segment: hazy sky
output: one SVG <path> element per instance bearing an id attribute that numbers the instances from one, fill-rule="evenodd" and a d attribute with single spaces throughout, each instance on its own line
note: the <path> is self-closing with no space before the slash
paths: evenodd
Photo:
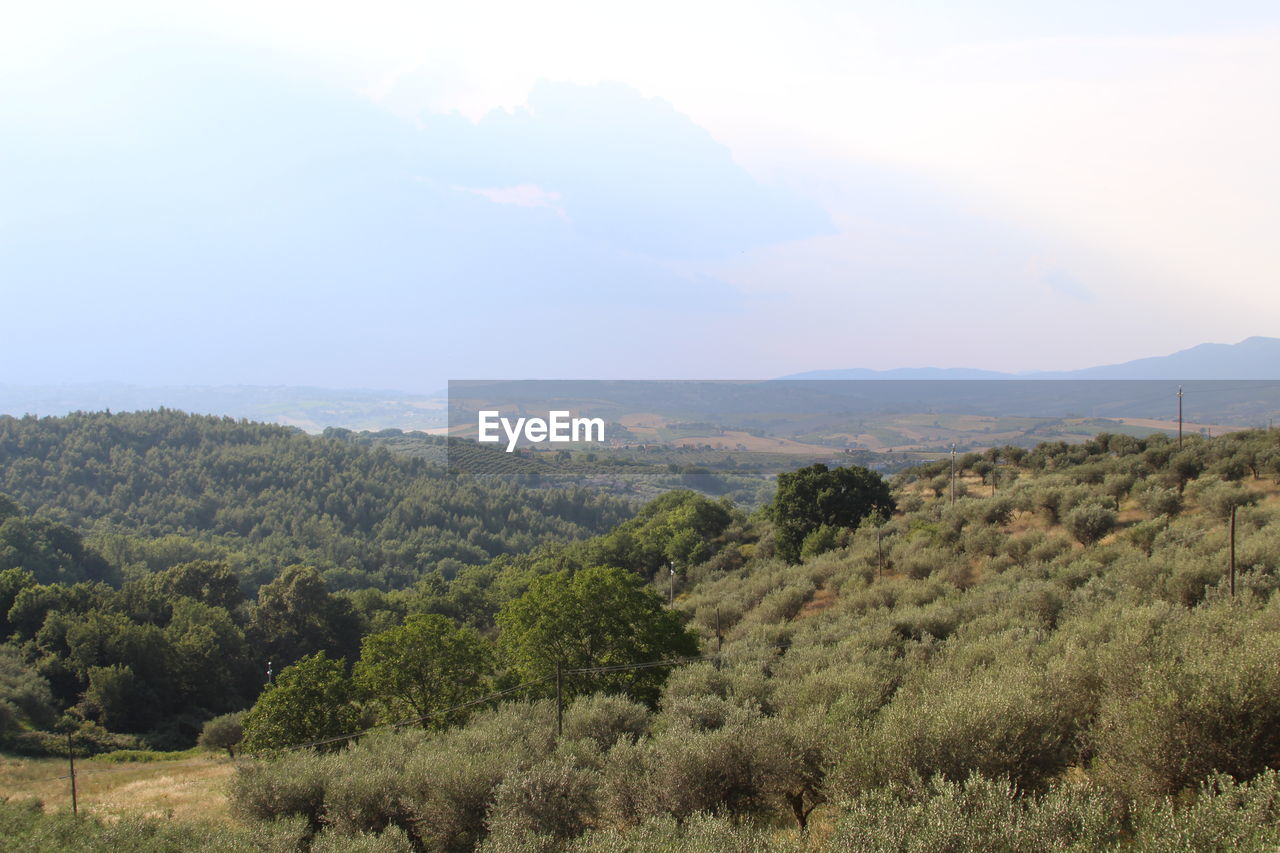
<path id="1" fill-rule="evenodd" d="M 6 352 L 0 384 L 114 380 L 146 384 L 304 384 L 433 390 L 450 377 L 737 378 L 846 367 L 963 366 L 1010 370 L 1074 368 L 1280 331 L 1280 6 L 1258 2 L 598 3 L 220 2 L 212 3 L 39 3 L 9 11 L 0 34 L 0 273 Z"/>

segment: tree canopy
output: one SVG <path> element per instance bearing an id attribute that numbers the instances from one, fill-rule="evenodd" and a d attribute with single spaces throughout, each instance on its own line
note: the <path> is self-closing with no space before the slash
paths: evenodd
<path id="1" fill-rule="evenodd" d="M 268 687 L 242 721 L 244 733 L 242 748 L 248 751 L 279 749 L 336 737 L 354 732 L 359 727 L 360 713 L 353 684 L 346 676 L 342 662 L 329 659 L 324 652 L 317 652 L 280 672 L 274 685 Z"/>
<path id="2" fill-rule="evenodd" d="M 819 463 L 778 476 L 778 490 L 768 512 L 777 527 L 776 538 L 778 555 L 789 562 L 796 562 L 800 557 L 805 538 L 825 527 L 854 529 L 865 516 L 877 511 L 886 516 L 893 514 L 895 503 L 888 486 L 879 473 L 857 466 L 830 468 L 824 464 Z"/>
<path id="3" fill-rule="evenodd" d="M 695 655 L 699 649 L 696 636 L 684 627 L 682 616 L 665 608 L 661 599 L 637 574 L 613 567 L 592 567 L 573 573 L 563 571 L 537 578 L 524 595 L 504 606 L 497 618 L 501 631 L 499 641 L 506 658 L 523 680 L 547 679 L 554 674 L 558 663 L 566 669 L 613 666 Z M 576 677 L 564 685 L 570 695 L 597 691 L 624 693 L 640 701 L 655 703 L 666 674 L 664 667 L 627 670 Z"/>
<path id="4" fill-rule="evenodd" d="M 459 722 L 467 716 L 464 708 L 446 714 L 440 712 L 479 696 L 488 685 L 493 669 L 493 656 L 489 645 L 474 629 L 456 626 L 449 618 L 435 614 L 409 616 L 404 624 L 363 638 L 360 658 L 354 668 L 353 677 L 362 694 L 380 706 L 386 719 L 398 721 L 411 717 L 418 719 L 423 728 L 437 728 Z"/>

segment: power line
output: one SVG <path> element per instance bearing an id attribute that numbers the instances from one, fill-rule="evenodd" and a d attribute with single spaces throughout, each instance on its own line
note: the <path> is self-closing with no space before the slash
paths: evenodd
<path id="1" fill-rule="evenodd" d="M 240 752 L 237 759 L 257 758 L 348 741 L 382 729 L 394 730 L 421 723 L 426 720 L 493 701 L 555 678 L 554 674 L 525 682 L 413 718 L 381 724 L 341 735 L 253 752 Z M 560 670 L 560 675 L 588 675 L 676 666 L 709 661 L 720 661 L 722 656 L 718 654 L 682 657 L 626 664 L 607 665 Z M 138 762 L 125 766 L 76 771 L 76 777 L 113 773 L 136 771 L 137 765 L 150 762 Z M 176 763 L 163 762 L 165 770 L 206 761 L 201 758 L 189 758 Z M 60 775 L 27 780 L 32 783 L 70 779 L 69 773 Z M 793 644 L 793 643 L 771 644 L 770 653 L 784 650 Z"/>
<path id="2" fill-rule="evenodd" d="M 445 715 L 494 700 L 548 680 L 549 676 L 540 678 L 494 692 L 481 697 L 438 710 L 413 718 L 391 723 L 381 724 L 347 734 L 282 747 L 278 747 L 251 753 L 241 753 L 242 757 L 254 757 L 292 751 L 337 743 L 359 737 L 381 729 L 396 729 L 418 724 L 429 719 Z"/>

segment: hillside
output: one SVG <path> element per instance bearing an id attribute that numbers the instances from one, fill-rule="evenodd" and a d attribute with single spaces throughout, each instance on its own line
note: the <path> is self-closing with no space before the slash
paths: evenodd
<path id="1" fill-rule="evenodd" d="M 775 557 L 773 523 L 688 493 L 668 495 L 607 536 L 500 560 L 462 573 L 446 593 L 457 602 L 492 601 L 469 616 L 497 643 L 497 682 L 508 701 L 458 727 L 340 739 L 324 753 L 305 750 L 243 764 L 228 789 L 238 834 L 279 816 L 302 820 L 294 831 L 317 850 L 357 849 L 361 833 L 377 833 L 379 849 L 590 850 L 918 850 L 1270 849 L 1280 836 L 1280 673 L 1280 627 L 1275 594 L 1280 585 L 1280 437 L 1252 430 L 1209 440 L 1101 436 L 1084 444 L 1002 448 L 958 458 L 954 504 L 949 460 L 905 470 L 892 483 L 898 510 L 886 523 L 806 538 L 803 560 L 791 565 Z M 688 620 L 709 660 L 673 667 L 656 695 L 625 660 L 604 672 L 572 669 L 562 738 L 555 737 L 554 691 L 511 681 L 520 664 L 508 639 L 519 601 L 604 563 L 648 579 Z M 1235 593 L 1228 575 L 1234 514 Z M 40 824 L 8 818 L 25 833 Z"/>
<path id="2" fill-rule="evenodd" d="M 82 530 L 101 554 L 121 570 L 157 571 L 194 559 L 222 559 L 246 579 L 247 590 L 268 581 L 288 564 L 305 563 L 320 569 L 333 588 L 405 588 L 435 570 L 449 577 L 463 565 L 483 563 L 500 554 L 527 551 L 542 542 L 580 538 L 609 529 L 631 513 L 629 504 L 572 487 L 531 492 L 506 482 L 472 480 L 425 460 L 358 445 L 349 437 L 312 437 L 286 427 L 161 410 L 141 413 L 80 413 L 58 418 L 0 418 L 0 490 L 34 514 Z"/>

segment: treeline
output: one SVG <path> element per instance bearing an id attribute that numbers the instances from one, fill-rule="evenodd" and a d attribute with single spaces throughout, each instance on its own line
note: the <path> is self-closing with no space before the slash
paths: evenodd
<path id="1" fill-rule="evenodd" d="M 162 410 L 135 414 L 77 414 L 62 418 L 0 418 L 0 491 L 0 548 L 0 735 L 14 748 L 37 752 L 51 740 L 44 734 L 56 720 L 81 729 L 87 749 L 145 745 L 170 749 L 190 745 L 208 717 L 249 708 L 273 671 L 320 652 L 352 663 L 364 636 L 403 623 L 410 614 L 438 614 L 491 629 L 499 606 L 520 591 L 490 590 L 493 558 L 608 530 L 633 513 L 631 506 L 581 490 L 537 491 L 471 481 L 430 463 L 360 446 L 350 434 L 317 439 L 288 428 Z M 449 580 L 470 566 L 482 571 L 451 590 Z"/>
<path id="2" fill-rule="evenodd" d="M 656 594 L 639 589 L 659 568 L 704 560 L 741 531 L 742 518 L 725 505 L 685 491 L 666 495 L 609 534 L 579 543 L 543 547 L 525 555 L 467 568 L 451 581 L 435 570 L 407 590 L 331 591 L 314 567 L 291 565 L 249 597 L 242 592 L 243 580 L 225 562 L 197 560 L 134 576 L 115 587 L 100 578 L 77 580 L 107 565 L 72 529 L 24 515 L 11 500 L 0 504 L 0 540 L 13 567 L 0 572 L 0 667 L 0 745 L 36 753 L 53 742 L 47 732 L 56 720 L 76 728 L 87 750 L 142 745 L 169 749 L 190 746 L 208 719 L 250 708 L 273 674 L 285 685 L 311 672 L 301 690 L 338 690 L 348 701 L 326 704 L 304 725 L 276 721 L 277 735 L 256 737 L 261 746 L 278 746 L 341 733 L 373 713 L 418 717 L 439 706 L 438 697 L 470 697 L 522 675 L 545 676 L 553 664 L 511 638 L 553 616 L 577 631 L 595 624 L 597 632 L 584 641 L 599 655 L 624 638 L 633 643 L 643 636 L 641 613 L 660 611 Z M 610 565 L 618 576 L 572 596 L 592 566 Z M 650 645 L 653 653 L 693 654 L 673 626 L 665 627 L 673 643 Z M 638 696 L 656 696 L 642 676 L 614 679 Z M 466 689 L 422 686 L 440 680 L 445 658 L 453 660 L 449 674 Z M 631 619 L 626 628 L 601 626 L 598 618 Z M 510 614 L 504 632 L 498 630 L 503 607 Z M 278 705 L 290 695 L 285 689 L 271 699 Z M 522 596 L 543 604 L 518 606 Z M 557 577 L 572 586 L 557 593 Z M 563 654 L 578 666 L 591 661 Z M 289 671 L 302 660 L 310 670 Z"/>
<path id="3" fill-rule="evenodd" d="M 156 571 L 196 559 L 224 560 L 245 579 L 247 592 L 272 579 L 283 566 L 301 563 L 319 568 L 332 588 L 406 588 L 433 569 L 451 577 L 462 566 L 483 563 L 500 554 L 528 552 L 543 542 L 577 539 L 608 530 L 631 515 L 631 505 L 580 489 L 528 490 L 502 483 L 479 483 L 423 460 L 366 448 L 338 432 L 319 438 L 285 427 L 163 410 L 139 413 L 80 413 L 58 418 L 0 417 L 0 490 L 39 517 L 83 531 L 98 554 L 123 573 Z M 90 572 L 63 580 L 110 579 Z M 41 582 L 57 579 L 40 571 Z"/>

